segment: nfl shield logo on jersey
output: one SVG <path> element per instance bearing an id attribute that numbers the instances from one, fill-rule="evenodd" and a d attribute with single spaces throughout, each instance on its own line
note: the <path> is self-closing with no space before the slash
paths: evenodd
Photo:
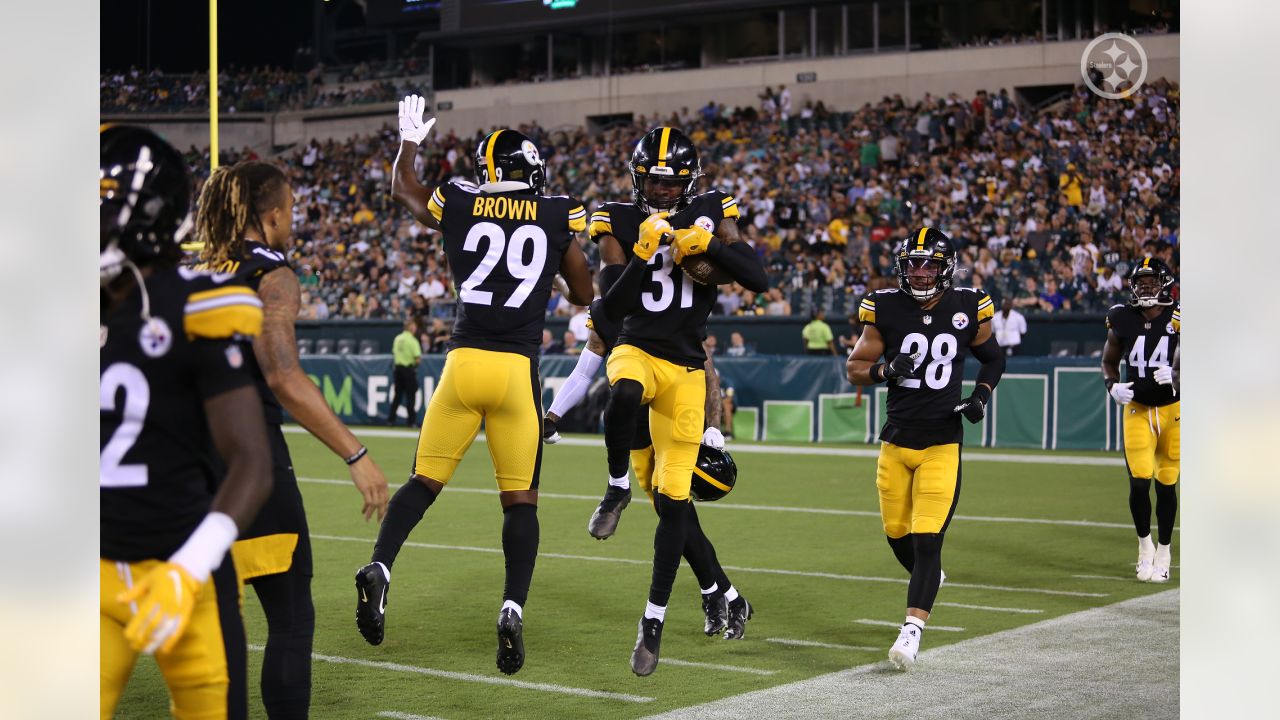
<path id="1" fill-rule="evenodd" d="M 166 322 L 160 318 L 151 318 L 143 326 L 139 333 L 139 342 L 142 350 L 148 357 L 157 358 L 167 353 L 171 346 L 173 338 L 172 332 Z"/>
<path id="2" fill-rule="evenodd" d="M 243 355 L 238 345 L 231 345 L 226 348 L 225 353 L 227 359 L 230 366 L 235 369 L 241 368 L 243 364 Z"/>
<path id="3" fill-rule="evenodd" d="M 965 313 L 961 312 L 958 312 L 953 315 L 952 322 L 954 327 L 959 330 L 964 329 L 969 323 L 969 319 Z"/>

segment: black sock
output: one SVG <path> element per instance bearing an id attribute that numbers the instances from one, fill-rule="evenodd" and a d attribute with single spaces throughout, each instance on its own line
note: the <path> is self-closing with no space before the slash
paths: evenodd
<path id="1" fill-rule="evenodd" d="M 605 437 L 610 477 L 622 477 L 627 474 L 630 462 L 630 455 L 643 393 L 642 385 L 634 380 L 622 379 L 611 386 L 609 399 L 605 414 Z"/>
<path id="2" fill-rule="evenodd" d="M 701 590 L 717 585 L 717 589 L 709 597 L 718 597 L 727 589 L 727 585 L 720 585 L 720 571 L 713 547 L 701 528 L 695 507 L 691 505 L 686 530 L 683 556 L 696 576 Z"/>
<path id="3" fill-rule="evenodd" d="M 1176 485 L 1166 485 L 1157 481 L 1155 485 L 1156 503 L 1155 512 L 1157 520 L 1158 536 L 1158 542 L 1163 545 L 1170 545 L 1178 503 Z"/>
<path id="4" fill-rule="evenodd" d="M 1130 485 L 1129 504 L 1136 532 L 1139 538 L 1150 535 L 1150 521 L 1151 511 L 1150 490 L 1151 480 L 1130 477 Z"/>
<path id="5" fill-rule="evenodd" d="M 537 514 L 537 505 L 521 503 L 505 508 L 502 535 L 503 550 L 506 561 L 506 574 L 503 600 L 510 600 L 523 607 L 526 603 L 539 545 L 540 530 Z"/>
<path id="6" fill-rule="evenodd" d="M 908 590 L 907 604 L 909 608 L 917 608 L 930 613 L 940 585 L 942 534 L 923 534 L 917 533 L 908 535 L 913 541 L 915 561 Z"/>
<path id="7" fill-rule="evenodd" d="M 910 573 L 913 571 L 915 562 L 915 555 L 911 533 L 909 533 L 899 538 L 894 538 L 886 536 L 888 542 L 895 556 L 901 565 Z"/>
<path id="8" fill-rule="evenodd" d="M 389 503 L 387 512 L 380 527 L 371 562 L 380 562 L 390 569 L 407 537 L 436 498 L 436 494 L 424 483 L 412 476 L 394 495 Z"/>
<path id="9" fill-rule="evenodd" d="M 664 607 L 668 604 L 684 547 L 687 531 L 688 519 L 692 512 L 692 504 L 689 500 L 676 501 L 659 492 L 654 494 L 655 504 L 659 517 L 654 540 L 654 557 L 649 600 L 652 604 Z"/>

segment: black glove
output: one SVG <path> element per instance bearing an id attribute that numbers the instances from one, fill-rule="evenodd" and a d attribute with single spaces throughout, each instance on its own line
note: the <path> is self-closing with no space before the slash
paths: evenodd
<path id="1" fill-rule="evenodd" d="M 895 378 L 908 377 L 913 372 L 918 354 L 908 355 L 904 353 L 899 353 L 888 363 L 883 368 L 883 374 L 886 382 Z"/>
<path id="2" fill-rule="evenodd" d="M 976 386 L 973 393 L 954 408 L 954 412 L 961 413 L 972 424 L 980 423 L 985 416 L 985 408 L 990 403 L 991 393 L 985 386 Z"/>

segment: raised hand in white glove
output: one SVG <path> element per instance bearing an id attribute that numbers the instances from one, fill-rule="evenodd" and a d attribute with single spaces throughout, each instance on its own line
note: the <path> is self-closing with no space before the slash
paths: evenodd
<path id="1" fill-rule="evenodd" d="M 424 140 L 437 120 L 432 118 L 424 122 L 423 117 L 426 106 L 426 100 L 420 95 L 409 95 L 399 102 L 399 129 L 402 140 L 419 144 Z"/>
<path id="2" fill-rule="evenodd" d="M 725 445 L 725 440 L 721 431 L 715 427 L 708 427 L 704 433 L 702 443 L 716 449 L 723 449 Z"/>
<path id="3" fill-rule="evenodd" d="M 1169 385 L 1173 385 L 1173 370 L 1171 365 L 1161 365 L 1156 367 L 1153 376 L 1155 380 L 1158 384 Z"/>
<path id="4" fill-rule="evenodd" d="M 1134 393 L 1132 389 L 1133 382 L 1117 383 L 1112 384 L 1109 393 L 1118 405 L 1124 405 L 1132 401 L 1134 397 Z"/>

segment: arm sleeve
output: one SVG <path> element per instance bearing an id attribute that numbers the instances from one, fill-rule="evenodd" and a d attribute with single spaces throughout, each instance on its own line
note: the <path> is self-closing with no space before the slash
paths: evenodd
<path id="1" fill-rule="evenodd" d="M 977 376 L 977 383 L 985 384 L 994 389 L 997 385 L 1006 367 L 1006 355 L 993 336 L 982 344 L 970 347 L 971 352 L 975 358 L 979 360 L 981 364 Z"/>
<path id="2" fill-rule="evenodd" d="M 599 272 L 598 280 L 602 296 L 608 293 L 609 289 L 618 281 L 624 272 L 627 265 L 621 264 L 613 264 L 604 266 Z"/>
<path id="3" fill-rule="evenodd" d="M 638 298 L 643 284 L 646 268 L 646 262 L 637 256 L 633 256 L 619 277 L 605 295 L 603 305 L 609 319 L 614 322 L 619 322 L 633 309 Z"/>
<path id="4" fill-rule="evenodd" d="M 725 243 L 716 237 L 708 246 L 707 255 L 732 275 L 737 282 L 747 289 L 758 293 L 768 290 L 768 280 L 763 266 L 750 245 L 745 242 Z"/>

